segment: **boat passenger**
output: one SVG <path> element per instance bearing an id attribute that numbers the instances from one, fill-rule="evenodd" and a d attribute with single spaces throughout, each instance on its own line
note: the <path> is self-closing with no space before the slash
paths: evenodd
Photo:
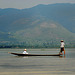
<path id="1" fill-rule="evenodd" d="M 28 51 L 27 53 L 25 48 L 23 54 L 28 54 Z"/>
<path id="2" fill-rule="evenodd" d="M 61 47 L 60 54 L 63 54 L 62 52 L 64 51 L 64 56 L 65 54 L 64 46 L 65 44 L 63 40 L 61 40 L 61 44 L 60 49 Z"/>

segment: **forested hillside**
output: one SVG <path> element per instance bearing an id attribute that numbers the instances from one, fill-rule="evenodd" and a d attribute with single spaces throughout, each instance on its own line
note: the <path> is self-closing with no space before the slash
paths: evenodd
<path id="1" fill-rule="evenodd" d="M 75 4 L 68 4 L 64 3 L 66 4 L 55 4 L 45 5 L 41 5 L 41 4 L 31 8 L 25 9 L 18 9 L 10 8 L 4 9 L 0 9 L 0 43 L 1 47 L 6 46 L 6 47 L 8 46 L 12 46 L 16 47 L 14 46 L 25 47 L 38 47 L 36 48 L 41 47 L 59 47 L 60 43 L 60 40 L 64 40 L 66 44 L 66 47 L 74 47 L 75 41 Z"/>

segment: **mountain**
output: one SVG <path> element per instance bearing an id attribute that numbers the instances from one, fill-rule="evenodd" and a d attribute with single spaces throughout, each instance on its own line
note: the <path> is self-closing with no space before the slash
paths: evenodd
<path id="1" fill-rule="evenodd" d="M 75 4 L 66 4 L 68 3 L 63 4 L 62 2 L 62 4 L 58 3 L 60 4 L 55 4 L 43 5 L 41 4 L 31 8 L 25 9 L 16 9 L 12 8 L 0 9 L 0 37 L 1 35 L 0 40 L 0 44 L 5 44 L 3 43 L 7 44 L 8 42 L 9 46 L 11 44 L 21 44 L 33 46 L 35 45 L 44 46 L 57 45 L 57 44 L 59 45 L 61 39 L 65 40 L 67 45 L 74 44 L 75 38 L 75 24 L 74 26 L 75 22 Z"/>

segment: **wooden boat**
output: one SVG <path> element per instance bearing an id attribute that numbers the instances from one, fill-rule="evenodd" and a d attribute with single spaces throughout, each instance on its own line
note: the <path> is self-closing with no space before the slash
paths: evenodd
<path id="1" fill-rule="evenodd" d="M 62 54 L 27 54 L 17 53 L 13 53 L 11 52 L 9 53 L 14 55 L 21 56 L 60 56 Z"/>

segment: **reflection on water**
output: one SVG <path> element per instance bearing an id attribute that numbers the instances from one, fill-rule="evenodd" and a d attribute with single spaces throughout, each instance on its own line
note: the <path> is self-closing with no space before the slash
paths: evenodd
<path id="1" fill-rule="evenodd" d="M 67 56 L 59 56 L 59 58 L 65 58 Z"/>
<path id="2" fill-rule="evenodd" d="M 11 75 L 9 74 L 14 75 L 50 75 L 50 74 L 52 75 L 57 74 L 57 75 L 61 74 L 65 75 L 64 74 L 70 75 L 75 74 L 75 49 L 66 49 L 66 55 L 64 56 L 65 55 L 61 56 L 28 56 L 30 57 L 25 56 L 27 57 L 23 56 L 25 57 L 10 55 L 12 54 L 8 54 L 8 52 L 14 52 L 21 53 L 24 51 L 21 49 L 14 49 L 16 50 L 12 49 L 0 49 L 0 74 L 3 75 Z M 32 49 L 34 50 L 28 49 L 28 52 L 34 54 L 54 54 L 59 53 L 59 50 L 55 49 L 46 49 L 42 50 L 40 49 Z"/>

